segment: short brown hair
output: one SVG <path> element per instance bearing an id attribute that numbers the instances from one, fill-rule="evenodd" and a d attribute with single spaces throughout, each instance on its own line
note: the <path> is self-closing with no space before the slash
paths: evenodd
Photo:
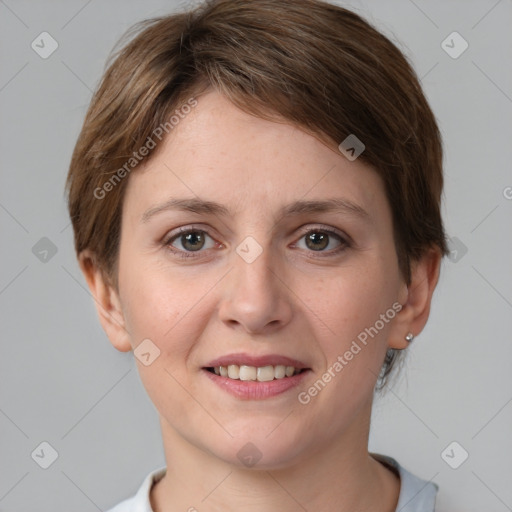
<path id="1" fill-rule="evenodd" d="M 419 258 L 430 247 L 437 246 L 443 255 L 448 254 L 440 210 L 443 183 L 441 138 L 436 122 L 413 68 L 397 46 L 353 11 L 318 0 L 208 0 L 187 11 L 142 21 L 126 34 L 130 41 L 110 56 L 107 69 L 92 99 L 72 157 L 66 187 L 77 255 L 86 248 L 91 250 L 100 269 L 116 289 L 122 203 L 128 178 L 120 180 L 99 200 L 95 191 L 103 188 L 129 159 L 187 98 L 195 97 L 208 90 L 217 90 L 243 111 L 266 119 L 293 123 L 336 148 L 351 133 L 364 143 L 365 149 L 360 158 L 373 167 L 383 180 L 392 211 L 395 242 L 400 270 L 405 280 L 410 283 L 410 262 Z M 400 351 L 389 349 L 380 375 L 380 389 L 382 389 Z M 155 154 L 158 146 L 145 159 L 145 163 Z"/>

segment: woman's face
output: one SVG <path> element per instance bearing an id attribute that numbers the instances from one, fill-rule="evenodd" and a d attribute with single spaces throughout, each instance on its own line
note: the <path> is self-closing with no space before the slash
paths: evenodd
<path id="1" fill-rule="evenodd" d="M 204 451 L 230 463 L 241 464 L 239 450 L 253 451 L 261 467 L 277 467 L 327 448 L 340 439 L 360 435 L 370 409 L 374 386 L 393 332 L 396 306 L 407 298 L 407 288 L 400 275 L 393 238 L 391 213 L 380 177 L 360 160 L 351 161 L 292 125 L 274 123 L 245 114 L 215 92 L 198 98 L 198 105 L 176 125 L 153 159 L 130 176 L 124 202 L 119 259 L 119 299 L 133 350 L 145 339 L 146 365 L 137 359 L 142 382 L 161 416 L 163 428 Z M 227 379 L 205 370 L 213 360 L 232 354 L 294 358 L 307 369 L 290 389 L 266 398 L 232 394 L 219 384 Z M 322 209 L 303 202 L 338 201 L 339 209 Z M 195 210 L 169 206 L 171 200 L 196 202 Z M 275 392 L 278 380 L 262 385 Z M 214 212 L 204 206 L 206 202 L 219 205 Z M 257 383 L 244 381 L 245 390 Z M 179 230 L 193 231 L 181 236 Z"/>

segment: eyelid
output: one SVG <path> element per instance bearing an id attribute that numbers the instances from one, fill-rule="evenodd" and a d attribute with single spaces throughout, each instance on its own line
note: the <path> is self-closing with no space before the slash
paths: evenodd
<path id="1" fill-rule="evenodd" d="M 213 239 L 213 235 L 209 232 L 213 229 L 209 226 L 190 224 L 191 225 L 181 226 L 173 230 L 167 232 L 162 239 L 162 243 L 168 243 L 175 238 L 185 233 L 192 232 L 196 231 L 203 232 L 209 236 Z"/>
<path id="2" fill-rule="evenodd" d="M 329 225 L 317 224 L 310 225 L 306 225 L 307 227 L 301 228 L 300 235 L 301 237 L 313 231 L 324 231 L 328 233 L 337 235 L 343 240 L 348 243 L 353 243 L 352 238 L 346 233 L 336 228 Z"/>

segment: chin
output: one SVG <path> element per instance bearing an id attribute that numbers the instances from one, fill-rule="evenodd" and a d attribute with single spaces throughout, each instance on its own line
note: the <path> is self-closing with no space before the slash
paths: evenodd
<path id="1" fill-rule="evenodd" d="M 210 450 L 213 455 L 227 463 L 240 469 L 257 470 L 272 470 L 283 469 L 289 466 L 300 457 L 301 448 L 293 438 L 284 433 L 277 434 L 277 429 L 273 440 L 271 435 L 267 437 L 266 429 L 252 435 L 248 434 L 237 436 L 229 440 L 219 451 L 219 445 L 212 446 Z"/>

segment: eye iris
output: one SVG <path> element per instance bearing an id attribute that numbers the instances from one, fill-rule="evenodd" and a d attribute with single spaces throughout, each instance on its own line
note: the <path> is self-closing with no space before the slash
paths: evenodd
<path id="1" fill-rule="evenodd" d="M 183 247 L 187 249 L 187 250 L 196 251 L 200 249 L 204 246 L 205 241 L 203 233 L 198 232 L 193 232 L 182 235 L 182 241 Z M 194 245 L 199 242 L 201 246 Z"/>
<path id="2" fill-rule="evenodd" d="M 329 235 L 322 233 L 315 232 L 307 235 L 306 238 L 306 245 L 311 249 L 316 250 L 323 249 L 328 246 L 328 241 Z M 321 245 L 314 245 L 319 243 Z"/>

